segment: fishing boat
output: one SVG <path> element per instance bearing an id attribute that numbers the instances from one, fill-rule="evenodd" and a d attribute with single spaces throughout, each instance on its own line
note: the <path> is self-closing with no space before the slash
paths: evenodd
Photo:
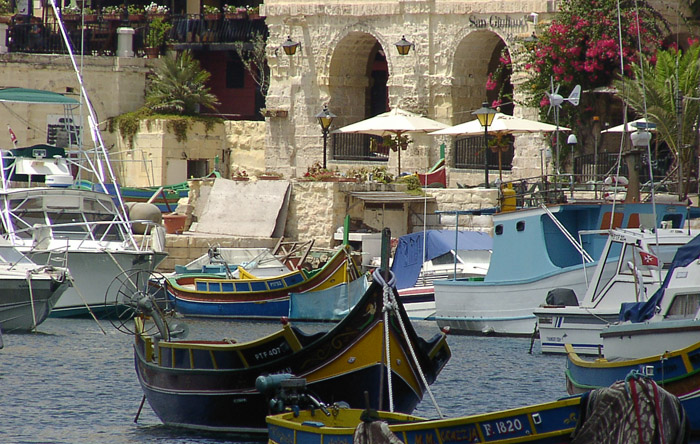
<path id="1" fill-rule="evenodd" d="M 391 278 L 387 281 L 377 272 L 370 287 L 349 314 L 327 331 L 309 334 L 286 322 L 278 332 L 251 342 L 237 343 L 225 340 L 177 340 L 170 337 L 167 323 L 159 322 L 160 329 L 150 334 L 144 317 L 135 317 L 135 361 L 137 375 L 148 403 L 164 424 L 201 430 L 247 433 L 266 433 L 265 416 L 271 411 L 270 394 L 256 391 L 256 379 L 260 376 L 288 373 L 306 379 L 309 389 L 324 399 L 346 402 L 355 407 L 364 406 L 364 391 L 368 392 L 370 405 L 379 408 L 389 403 L 395 411 L 410 413 L 422 398 L 429 385 L 433 383 L 451 355 L 443 333 L 438 333 L 429 340 L 422 339 L 416 334 L 392 286 Z M 156 305 L 152 304 L 144 315 L 158 319 Z M 139 299 L 138 307 L 148 307 Z"/>
<path id="2" fill-rule="evenodd" d="M 678 397 L 686 412 L 691 429 L 694 434 L 700 432 L 700 341 L 687 347 L 657 354 L 648 355 L 641 358 L 608 360 L 604 358 L 584 358 L 579 356 L 570 345 L 566 344 L 567 360 L 565 375 L 568 394 L 575 394 L 584 393 L 602 387 L 606 387 L 617 381 L 624 381 L 632 374 L 637 373 L 654 380 L 661 387 Z"/>
<path id="3" fill-rule="evenodd" d="M 369 274 L 365 274 L 355 280 L 337 285 L 327 289 L 308 292 L 290 293 L 289 319 L 303 321 L 338 321 L 345 317 L 361 298 L 370 286 Z"/>
<path id="4" fill-rule="evenodd" d="M 645 302 L 660 286 L 678 249 L 693 239 L 694 235 L 687 230 L 669 229 L 646 230 L 642 229 L 609 230 L 606 245 L 599 262 L 592 275 L 588 289 L 580 302 L 566 289 L 552 289 L 542 305 L 533 311 L 538 321 L 539 337 L 542 353 L 565 353 L 564 344 L 571 344 L 577 353 L 595 355 L 608 354 L 600 335 L 606 326 L 617 322 L 622 306 L 627 303 Z M 598 231 L 586 236 L 601 236 Z"/>
<path id="5" fill-rule="evenodd" d="M 218 274 L 232 278 L 240 277 L 239 267 L 246 272 L 259 277 L 269 277 L 282 275 L 294 271 L 286 265 L 268 248 L 220 247 L 210 247 L 206 253 L 184 265 L 175 265 L 173 274 L 203 273 Z"/>
<path id="6" fill-rule="evenodd" d="M 411 319 L 433 319 L 435 312 L 434 281 L 441 279 L 466 279 L 471 278 L 482 279 L 488 269 L 493 241 L 487 233 L 474 231 L 454 230 L 426 230 L 399 237 L 391 268 L 396 277 L 399 295 Z"/>
<path id="7" fill-rule="evenodd" d="M 606 357 L 631 359 L 644 357 L 650 354 L 661 354 L 667 351 L 695 344 L 700 337 L 700 265 L 697 261 L 700 257 L 700 237 L 696 237 L 678 249 L 670 265 L 662 285 L 649 300 L 624 304 L 620 311 L 619 321 L 606 326 L 600 333 L 600 337 Z"/>
<path id="8" fill-rule="evenodd" d="M 615 383 L 608 387 L 597 389 L 584 396 L 578 395 L 551 402 L 494 412 L 453 418 L 425 419 L 409 415 L 344 408 L 338 405 L 324 406 L 303 409 L 291 408 L 285 413 L 268 416 L 269 444 L 314 444 L 330 442 L 337 444 L 368 444 L 374 442 L 417 444 L 431 443 L 452 444 L 470 442 L 508 444 L 519 443 L 560 444 L 566 443 L 583 444 L 621 441 L 606 440 L 621 434 L 631 442 L 645 442 L 644 436 L 657 436 L 664 442 L 687 442 L 687 422 L 683 409 L 675 396 L 660 388 L 652 381 L 641 378 L 634 378 L 626 382 Z M 645 413 L 644 421 L 639 421 L 640 411 Z"/>
<path id="9" fill-rule="evenodd" d="M 578 202 L 528 208 L 493 214 L 494 233 L 492 253 L 488 271 L 483 281 L 443 280 L 435 282 L 436 321 L 441 328 L 448 327 L 453 334 L 484 334 L 531 337 L 535 330 L 536 318 L 533 312 L 543 301 L 549 290 L 556 288 L 570 288 L 580 301 L 587 288 L 584 266 L 596 266 L 606 242 L 606 236 L 589 236 L 582 240 L 578 232 L 614 228 L 662 227 L 682 228 L 687 219 L 700 216 L 700 208 L 687 208 L 682 204 L 668 204 L 592 202 Z"/>
<path id="10" fill-rule="evenodd" d="M 324 290 L 357 279 L 360 275 L 351 257 L 347 246 L 341 246 L 322 268 L 310 271 L 301 269 L 277 276 L 259 278 L 239 267 L 240 277 L 234 278 L 209 274 L 186 274 L 166 277 L 166 291 L 174 309 L 183 315 L 208 317 L 233 318 L 276 319 L 282 316 L 288 316 L 290 307 L 289 302 L 291 292 L 304 292 Z"/>
<path id="11" fill-rule="evenodd" d="M 66 269 L 39 266 L 31 261 L 4 239 L 0 239 L 0 330 L 5 333 L 22 332 L 32 331 L 47 318 L 57 301 L 69 286 Z"/>

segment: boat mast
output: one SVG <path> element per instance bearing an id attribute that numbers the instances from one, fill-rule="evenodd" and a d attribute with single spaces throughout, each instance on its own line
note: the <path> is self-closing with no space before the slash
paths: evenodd
<path id="1" fill-rule="evenodd" d="M 138 247 L 126 217 L 126 208 L 113 170 L 109 161 L 109 157 L 102 138 L 96 114 L 87 94 L 80 69 L 78 68 L 68 35 L 56 4 L 55 0 L 49 0 L 57 21 L 65 45 L 79 84 L 81 97 L 81 102 L 85 104 L 88 112 L 87 116 L 91 137 L 95 146 L 96 155 L 94 161 L 85 155 L 87 161 L 97 176 L 98 181 L 103 193 L 109 194 L 105 184 L 105 171 L 104 166 L 101 160 L 101 155 L 105 160 L 110 181 L 114 184 L 115 192 L 119 205 L 118 217 L 120 222 L 124 222 L 120 226 L 124 234 L 126 235 L 133 247 Z M 83 150 L 81 145 L 81 155 Z"/>

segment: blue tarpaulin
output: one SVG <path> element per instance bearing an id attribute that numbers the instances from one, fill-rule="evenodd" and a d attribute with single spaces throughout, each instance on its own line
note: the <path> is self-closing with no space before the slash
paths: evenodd
<path id="1" fill-rule="evenodd" d="M 493 240 L 487 233 L 474 231 L 459 231 L 456 235 L 454 230 L 426 230 L 428 231 L 409 234 L 400 237 L 391 268 L 396 278 L 396 288 L 401 289 L 413 287 L 417 280 L 424 262 L 438 257 L 455 249 L 460 250 L 491 250 L 493 246 Z M 426 255 L 423 254 L 424 232 Z"/>
<path id="2" fill-rule="evenodd" d="M 700 257 L 700 236 L 697 236 L 685 245 L 681 247 L 677 250 L 673 260 L 662 285 L 654 294 L 650 299 L 645 302 L 631 303 L 622 303 L 619 318 L 622 321 L 643 322 L 650 318 L 655 314 L 657 306 L 659 306 L 665 291 L 674 273 L 674 270 L 679 267 L 684 267 Z"/>

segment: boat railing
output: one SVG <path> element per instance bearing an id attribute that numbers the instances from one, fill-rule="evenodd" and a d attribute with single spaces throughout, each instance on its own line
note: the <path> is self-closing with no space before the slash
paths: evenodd
<path id="1" fill-rule="evenodd" d="M 40 237 L 50 236 L 52 240 L 66 240 L 66 249 L 70 241 L 77 241 L 77 245 L 71 245 L 71 247 L 84 248 L 89 248 L 88 243 L 93 242 L 103 243 L 108 242 L 121 242 L 126 249 L 131 245 L 129 237 L 123 233 L 128 229 L 133 233 L 136 226 L 136 231 L 143 233 L 140 249 L 149 247 L 157 248 L 156 243 L 164 241 L 152 239 L 157 227 L 161 225 L 149 220 L 140 220 L 124 221 L 112 220 L 110 221 L 94 221 L 61 223 L 48 225 L 44 224 L 36 224 L 31 227 L 14 231 L 15 235 L 20 238 L 32 238 L 35 246 L 46 245 Z M 45 233 L 38 236 L 37 233 Z"/>

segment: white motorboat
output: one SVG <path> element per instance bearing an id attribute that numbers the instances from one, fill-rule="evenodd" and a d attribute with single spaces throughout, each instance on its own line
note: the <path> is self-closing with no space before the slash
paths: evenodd
<path id="1" fill-rule="evenodd" d="M 686 245 L 678 249 L 661 287 L 648 301 L 626 305 L 620 313 L 621 320 L 604 328 L 600 333 L 606 359 L 624 358 L 635 359 L 657 354 L 661 355 L 667 352 L 695 344 L 700 338 L 700 237 L 696 237 Z"/>
<path id="2" fill-rule="evenodd" d="M 587 282 L 584 260 L 592 267 L 600 256 L 606 241 L 605 235 L 578 237 L 581 231 L 606 229 L 611 226 L 632 228 L 661 226 L 662 222 L 673 228 L 683 228 L 686 218 L 697 217 L 699 209 L 689 208 L 682 204 L 656 204 L 656 219 L 654 219 L 654 206 L 650 203 L 633 203 L 617 204 L 595 201 L 583 203 L 570 203 L 530 208 L 494 214 L 493 219 L 494 225 L 493 250 L 487 274 L 483 281 L 451 280 L 435 280 L 436 321 L 441 328 L 448 327 L 453 334 L 486 334 L 531 337 L 535 330 L 536 318 L 533 312 L 543 301 L 549 290 L 560 287 L 572 289 L 578 300 L 586 292 Z"/>
<path id="3" fill-rule="evenodd" d="M 150 242 L 163 246 L 164 230 L 150 221 L 138 221 L 144 235 L 138 244 L 121 197 L 108 195 L 105 186 L 97 187 L 98 191 L 80 188 L 76 183 L 76 174 L 87 176 L 101 184 L 107 180 L 105 170 L 111 171 L 106 153 L 99 150 L 85 152 L 76 135 L 71 134 L 68 140 L 78 139 L 73 150 L 51 145 L 36 145 L 2 152 L 2 170 L 0 188 L 0 232 L 3 238 L 38 265 L 68 268 L 71 285 L 54 305 L 52 315 L 63 316 L 95 314 L 105 308 L 106 289 L 117 276 L 132 270 L 152 271 L 168 255 L 159 248 L 153 248 Z M 70 116 L 70 109 L 79 103 L 75 100 L 53 92 L 11 88 L 0 91 L 0 101 L 63 105 L 65 114 Z M 73 122 L 73 117 L 66 117 L 65 122 Z M 109 181 L 114 182 L 113 176 L 109 175 Z"/>
<path id="4" fill-rule="evenodd" d="M 33 330 L 46 319 L 57 301 L 70 285 L 67 278 L 65 269 L 43 266 L 39 266 L 31 261 L 5 240 L 0 239 L 0 328 L 3 333 L 24 332 Z"/>
<path id="5" fill-rule="evenodd" d="M 549 293 L 545 302 L 533 312 L 537 316 L 542 353 L 566 353 L 564 344 L 570 344 L 577 354 L 597 355 L 607 352 L 599 335 L 606 325 L 617 322 L 623 303 L 645 302 L 661 285 L 674 255 L 678 249 L 689 242 L 693 237 L 688 231 L 677 229 L 659 229 L 654 231 L 639 229 L 616 230 L 609 231 L 605 248 L 583 299 L 579 302 L 563 289 L 557 289 Z M 588 236 L 601 236 L 594 233 Z"/>

